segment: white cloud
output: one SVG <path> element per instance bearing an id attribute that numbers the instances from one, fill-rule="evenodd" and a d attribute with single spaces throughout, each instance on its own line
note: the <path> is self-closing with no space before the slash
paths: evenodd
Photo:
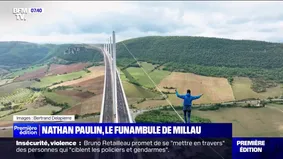
<path id="1" fill-rule="evenodd" d="M 109 1 L 105 2 L 86 1 L 82 2 L 65 2 L 0 2 L 0 20 L 5 23 L 0 25 L 0 41 L 6 41 L 10 40 L 25 41 L 45 43 L 100 43 L 104 41 L 108 38 L 113 30 L 117 31 L 117 40 L 120 41 L 126 39 L 143 36 L 154 35 L 181 35 L 218 37 L 236 39 L 249 39 L 271 41 L 283 41 L 283 2 L 206 2 L 202 1 L 198 2 L 112 2 Z M 11 12 L 13 7 L 40 7 L 44 8 L 44 13 L 38 14 L 28 15 L 28 21 L 23 22 L 16 21 L 14 16 Z"/>

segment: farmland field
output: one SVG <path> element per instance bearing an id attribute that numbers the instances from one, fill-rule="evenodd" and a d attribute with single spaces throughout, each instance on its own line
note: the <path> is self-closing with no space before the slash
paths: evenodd
<path id="1" fill-rule="evenodd" d="M 15 82 L 11 83 L 1 86 L 0 87 L 0 96 L 4 96 L 12 93 L 17 89 L 20 88 L 24 88 L 29 87 L 35 82 L 33 81 L 24 81 L 20 82 Z"/>
<path id="2" fill-rule="evenodd" d="M 25 69 L 19 69 L 15 70 L 12 72 L 6 75 L 5 77 L 15 77 L 23 75 L 23 74 L 31 72 L 36 71 L 45 67 L 47 66 L 44 65 L 34 65 L 36 66 L 29 67 Z"/>
<path id="3" fill-rule="evenodd" d="M 42 68 L 29 72 L 27 72 L 20 76 L 15 79 L 15 81 L 18 81 L 29 80 L 37 78 L 41 78 L 45 76 L 47 72 L 47 67 L 40 67 Z"/>
<path id="4" fill-rule="evenodd" d="M 262 108 L 256 108 L 258 109 L 253 108 L 249 109 L 250 108 L 234 108 L 220 109 L 216 111 L 192 111 L 192 113 L 196 115 L 201 117 L 208 118 L 213 122 L 221 123 L 222 122 L 226 123 L 233 122 L 233 136 L 283 136 L 283 112 L 265 107 Z"/>
<path id="5" fill-rule="evenodd" d="M 201 103 L 215 103 L 228 101 L 232 101 L 234 100 L 233 91 L 230 85 L 227 80 L 228 79 L 222 78 L 210 77 L 202 76 L 190 73 L 183 73 L 173 72 L 173 73 L 162 80 L 158 86 L 164 91 L 169 91 L 163 88 L 164 87 L 173 87 L 178 89 L 180 95 L 181 94 L 185 94 L 187 89 L 191 90 L 193 95 L 205 94 L 204 95 L 204 96 L 198 100 L 195 101 L 196 104 Z M 180 104 L 182 99 L 178 99 L 175 94 L 170 94 L 169 96 L 169 100 L 172 101 L 172 104 Z M 174 93 L 174 89 L 170 91 Z"/>
<path id="6" fill-rule="evenodd" d="M 45 92 L 42 94 L 51 100 L 57 103 L 62 103 L 60 104 L 67 103 L 71 106 L 73 106 L 78 102 L 75 100 L 70 96 L 69 96 L 58 94 L 54 92 Z"/>
<path id="7" fill-rule="evenodd" d="M 93 96 L 95 96 L 91 93 L 86 91 L 85 92 L 76 90 L 58 90 L 54 92 L 58 95 L 61 95 L 73 98 L 75 100 L 81 101 L 85 99 L 87 99 Z"/>
<path id="8" fill-rule="evenodd" d="M 150 79 L 148 77 L 143 71 L 141 68 L 129 67 L 131 68 L 127 68 L 127 70 L 132 77 L 140 84 L 145 87 L 152 88 L 154 88 L 154 86 Z M 156 84 L 161 83 L 159 82 L 170 74 L 170 72 L 168 71 L 159 70 L 155 70 L 152 72 L 148 73 L 149 75 Z"/>
<path id="9" fill-rule="evenodd" d="M 149 90 L 143 88 L 139 86 L 137 86 L 126 81 L 123 81 L 122 84 L 125 91 L 126 96 L 129 98 L 156 98 L 154 97 L 160 96 L 160 95 Z"/>
<path id="10" fill-rule="evenodd" d="M 90 69 L 91 73 L 90 75 L 85 77 L 85 79 L 78 82 L 69 83 L 68 86 L 74 87 L 73 88 L 82 91 L 80 92 L 73 92 L 75 91 L 70 92 L 69 96 L 76 97 L 74 96 L 79 97 L 81 98 L 80 103 L 78 103 L 74 106 L 73 107 L 63 111 L 62 114 L 66 114 L 70 115 L 74 114 L 78 114 L 82 115 L 87 114 L 100 112 L 101 108 L 103 92 L 104 82 L 104 65 L 103 67 L 99 66 L 100 67 L 93 67 Z M 57 91 L 57 93 L 61 94 L 64 92 Z"/>
<path id="11" fill-rule="evenodd" d="M 99 94 L 101 95 L 98 95 L 88 99 L 81 103 L 81 113 L 79 114 L 83 114 L 96 113 L 101 111 L 102 98 L 103 94 Z"/>
<path id="12" fill-rule="evenodd" d="M 146 75 L 141 68 L 135 67 L 130 67 L 126 69 L 130 74 L 133 78 L 134 76 L 134 79 L 138 80 L 139 78 L 143 78 L 145 75 L 146 77 Z"/>
<path id="13" fill-rule="evenodd" d="M 84 71 L 78 71 L 80 72 L 75 72 L 67 74 L 51 76 L 46 77 L 42 78 L 40 82 L 37 82 L 32 85 L 32 87 L 41 88 L 47 87 L 53 85 L 54 83 L 58 83 L 62 81 L 62 82 L 76 79 L 77 78 L 85 76 L 87 73 Z"/>
<path id="14" fill-rule="evenodd" d="M 250 88 L 252 84 L 252 82 L 249 78 L 239 77 L 235 77 L 232 86 L 235 98 L 238 100 L 250 98 L 256 98 L 265 99 L 269 97 L 272 97 L 279 96 L 283 95 L 283 90 L 282 86 L 278 85 L 277 87 L 269 88 L 266 89 L 266 92 L 260 93 L 255 92 Z"/>
<path id="15" fill-rule="evenodd" d="M 32 99 L 32 97 L 34 93 L 34 92 L 28 89 L 22 88 L 18 89 L 16 89 L 13 93 L 6 96 L 1 96 L 0 99 L 0 103 L 6 103 L 10 102 L 18 104 L 27 102 Z"/>
<path id="16" fill-rule="evenodd" d="M 75 106 L 64 111 L 63 112 L 62 114 L 67 115 L 71 115 L 78 114 L 82 115 L 87 114 L 100 112 L 101 110 L 102 98 L 102 94 L 100 94 L 83 101 Z"/>
<path id="17" fill-rule="evenodd" d="M 51 65 L 48 72 L 49 75 L 66 74 L 67 73 L 76 72 L 80 71 L 89 65 L 89 63 L 74 63 L 76 64 L 65 65 L 55 64 L 51 64 Z"/>
<path id="18" fill-rule="evenodd" d="M 86 81 L 88 81 L 92 79 L 100 76 L 104 76 L 104 66 L 98 66 L 94 67 L 91 67 L 87 69 L 92 72 L 88 74 L 82 78 L 76 80 L 68 81 L 49 87 L 52 88 L 50 89 L 55 88 L 59 86 L 69 86 L 74 85 L 85 82 Z"/>
<path id="19" fill-rule="evenodd" d="M 146 71 L 147 72 L 149 72 L 153 70 L 157 65 L 154 65 L 146 62 L 142 62 L 140 63 L 142 66 Z"/>
<path id="20" fill-rule="evenodd" d="M 81 90 L 84 91 L 89 91 L 97 95 L 103 93 L 104 81 L 104 76 L 100 76 L 92 79 L 89 79 L 85 81 L 82 81 L 82 82 L 71 85 L 72 87 L 76 87 Z"/>
<path id="21" fill-rule="evenodd" d="M 8 110 L 0 111 L 0 116 L 3 117 L 9 114 L 9 113 L 13 113 L 14 111 L 18 111 L 21 109 L 27 108 L 31 105 L 37 105 L 38 107 L 38 103 L 34 101 L 41 95 L 41 92 L 35 92 L 29 89 L 24 88 L 20 88 L 18 89 L 17 89 L 11 94 L 5 96 L 1 96 L 0 99 L 0 108 L 7 108 L 7 105 L 5 106 L 3 105 L 7 104 L 9 105 Z"/>
<path id="22" fill-rule="evenodd" d="M 126 78 L 125 74 L 121 71 L 120 72 L 120 77 L 122 81 L 122 83 L 127 99 L 128 103 L 136 105 L 138 101 L 144 98 L 149 98 L 149 99 L 158 97 L 162 97 L 161 96 L 160 94 L 144 88 L 140 86 L 135 85 L 129 82 L 130 80 Z M 148 70 L 153 69 L 153 65 L 149 65 L 150 68 L 147 68 Z M 156 101 L 153 102 L 156 103 Z M 142 102 L 141 104 L 143 104 Z"/>

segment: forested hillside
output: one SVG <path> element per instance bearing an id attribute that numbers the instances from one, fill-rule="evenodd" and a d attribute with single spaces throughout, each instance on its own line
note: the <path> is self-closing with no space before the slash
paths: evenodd
<path id="1" fill-rule="evenodd" d="M 20 42 L 0 42 L 0 64 L 4 66 L 15 68 L 29 65 L 43 58 L 48 54 L 49 50 L 49 48 L 43 45 L 33 44 L 34 43 Z"/>
<path id="2" fill-rule="evenodd" d="M 101 61 L 103 60 L 103 56 L 100 50 L 96 48 L 90 47 L 86 47 L 82 45 L 70 45 L 72 46 L 68 46 L 68 48 L 64 48 L 64 50 L 58 52 L 60 53 L 56 56 L 59 58 L 72 62 L 89 62 L 87 61 L 96 62 Z"/>
<path id="3" fill-rule="evenodd" d="M 195 37 L 179 37 L 175 36 L 169 37 L 162 37 L 156 36 L 154 37 L 145 37 L 127 40 L 124 42 L 129 49 L 139 60 L 155 63 L 165 64 L 165 69 L 169 70 L 189 72 L 197 73 L 202 75 L 219 76 L 239 76 L 260 77 L 264 77 L 268 79 L 283 80 L 283 45 L 278 43 L 271 43 L 258 41 L 240 40 L 232 40 L 215 38 Z M 131 61 L 132 57 L 120 42 L 117 46 L 117 55 L 120 61 Z"/>
<path id="4" fill-rule="evenodd" d="M 66 44 L 60 45 L 48 44 L 44 44 L 44 45 L 25 42 L 0 42 L 0 68 L 8 69 L 25 67 L 36 64 L 41 64 L 51 60 L 51 62 L 64 61 L 65 63 L 86 62 L 95 62 L 102 61 L 103 57 L 99 50 L 94 48 L 87 47 L 81 44 Z"/>

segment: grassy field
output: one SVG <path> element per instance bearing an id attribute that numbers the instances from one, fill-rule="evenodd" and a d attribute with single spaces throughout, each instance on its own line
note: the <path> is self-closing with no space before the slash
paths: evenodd
<path id="1" fill-rule="evenodd" d="M 0 87 L 0 96 L 3 96 L 13 93 L 16 89 L 21 88 L 25 88 L 30 86 L 35 82 L 33 81 L 24 81 L 22 82 L 15 82 L 1 86 Z"/>
<path id="2" fill-rule="evenodd" d="M 137 68 L 132 67 L 128 68 L 127 69 L 127 70 L 133 77 L 138 83 L 145 87 L 150 88 L 154 88 L 154 86 L 150 79 L 148 77 L 143 71 L 141 68 Z M 154 71 L 149 73 L 149 75 L 156 84 L 159 84 L 162 79 L 163 79 L 171 73 L 167 71 L 157 70 L 156 70 Z"/>
<path id="3" fill-rule="evenodd" d="M 146 71 L 147 72 L 149 72 L 153 70 L 157 65 L 154 65 L 146 62 L 142 62 L 140 63 L 142 66 Z"/>
<path id="4" fill-rule="evenodd" d="M 25 74 L 23 73 L 27 73 L 32 72 L 45 67 L 45 65 L 42 66 L 36 65 L 35 66 L 29 67 L 25 69 L 20 69 L 14 70 L 10 73 L 5 76 L 6 78 L 9 77 L 15 77 Z"/>
<path id="5" fill-rule="evenodd" d="M 11 83 L 13 80 L 14 79 L 2 79 L 4 80 L 0 80 L 0 86 Z"/>
<path id="6" fill-rule="evenodd" d="M 73 106 L 77 104 L 79 102 L 75 100 L 70 96 L 67 96 L 63 95 L 53 92 L 44 92 L 43 95 L 55 102 L 58 103 L 67 103 L 71 106 Z"/>
<path id="7" fill-rule="evenodd" d="M 40 82 L 37 82 L 32 85 L 32 87 L 41 88 L 47 87 L 53 85 L 55 83 L 63 82 L 73 80 L 82 76 L 83 78 L 87 73 L 84 71 L 78 71 L 80 72 L 75 72 L 67 74 L 52 76 L 50 76 L 42 78 Z"/>
<path id="8" fill-rule="evenodd" d="M 35 101 L 40 95 L 41 97 L 41 92 L 33 92 L 32 90 L 24 88 L 19 88 L 11 94 L 4 96 L 0 97 L 0 108 L 4 108 L 5 107 L 4 104 L 11 102 L 12 109 L 3 111 L 0 111 L 0 116 L 5 116 L 5 115 L 10 113 L 14 111 L 18 111 L 19 109 L 26 108 Z M 18 106 L 18 108 L 14 107 L 17 106 Z"/>
<path id="9" fill-rule="evenodd" d="M 55 64 L 51 64 L 48 72 L 48 75 L 67 74 L 68 73 L 81 71 L 82 70 L 86 67 L 90 65 L 90 63 L 74 63 L 72 64 L 67 65 Z"/>
<path id="10" fill-rule="evenodd" d="M 84 101 L 80 104 L 81 106 L 81 110 L 80 114 L 82 115 L 92 113 L 96 113 L 101 111 L 102 97 L 104 96 L 101 94 L 96 96 L 95 96 Z"/>
<path id="11" fill-rule="evenodd" d="M 154 88 L 154 86 L 148 77 L 143 71 L 141 68 L 135 67 L 130 67 L 126 69 L 133 78 L 140 84 L 145 87 L 152 88 Z M 152 71 L 154 72 L 150 72 L 155 66 L 151 64 L 143 62 L 142 65 L 143 69 L 144 67 L 145 71 L 147 71 L 149 75 L 156 84 L 159 84 L 161 80 L 168 76 L 170 73 L 169 71 L 157 70 Z"/>
<path id="12" fill-rule="evenodd" d="M 162 88 L 165 87 L 173 87 L 178 89 L 180 95 L 181 94 L 185 94 L 187 89 L 191 90 L 193 95 L 205 94 L 204 95 L 204 96 L 198 100 L 195 101 L 196 104 L 201 103 L 216 103 L 221 102 L 230 101 L 234 100 L 233 91 L 230 85 L 227 80 L 228 79 L 222 78 L 210 77 L 202 76 L 190 73 L 183 73 L 173 72 L 173 73 L 162 80 L 158 86 L 164 91 L 169 91 L 174 93 L 174 89 L 170 90 Z M 169 100 L 175 105 L 179 104 L 181 103 L 181 99 L 177 98 L 175 94 L 170 94 L 169 96 Z"/>
<path id="13" fill-rule="evenodd" d="M 87 114 L 100 112 L 101 110 L 102 98 L 102 94 L 101 94 L 90 98 L 78 104 L 71 108 L 67 109 L 61 113 L 64 115 L 72 115 L 77 114 L 82 115 Z"/>
<path id="14" fill-rule="evenodd" d="M 234 81 L 232 85 L 234 95 L 236 100 L 238 100 L 250 98 L 256 98 L 265 99 L 269 97 L 282 96 L 283 92 L 282 84 L 281 86 L 279 85 L 276 87 L 271 88 L 267 88 L 267 91 L 262 93 L 258 93 L 254 92 L 251 88 L 252 82 L 249 78 L 240 77 L 236 77 L 235 79 L 234 77 Z"/>
<path id="15" fill-rule="evenodd" d="M 4 96 L 0 97 L 0 103 L 6 103 L 11 102 L 17 104 L 25 103 L 31 101 L 32 98 L 34 94 L 35 93 L 31 90 L 23 88 L 22 88 L 15 90 L 13 93 L 6 96 Z"/>
<path id="16" fill-rule="evenodd" d="M 121 70 L 120 72 L 120 77 L 122 81 L 123 88 L 124 88 L 127 99 L 129 104 L 134 104 L 136 105 L 138 101 L 144 98 L 153 98 L 160 97 L 161 95 L 157 93 L 150 90 L 144 88 L 140 86 L 135 85 L 129 82 L 125 75 Z M 148 67 L 151 67 L 153 69 L 152 65 L 148 65 Z M 150 70 L 150 68 L 147 69 Z"/>
<path id="17" fill-rule="evenodd" d="M 137 86 L 126 81 L 122 81 L 123 87 L 125 91 L 126 96 L 129 98 L 154 98 L 158 96 L 160 96 L 160 95 L 149 90 L 143 88 L 139 86 Z"/>
<path id="18" fill-rule="evenodd" d="M 151 100 L 149 99 L 141 103 L 137 104 L 137 108 L 144 109 L 153 108 L 159 106 L 164 106 L 168 105 L 167 101 L 165 100 Z"/>
<path id="19" fill-rule="evenodd" d="M 267 105 L 267 107 L 260 108 L 254 109 L 256 108 L 234 108 L 220 109 L 216 111 L 200 111 L 196 110 L 192 111 L 193 114 L 201 117 L 210 119 L 213 123 L 233 123 L 233 136 L 271 136 L 269 137 L 276 136 L 283 136 L 283 112 L 275 109 L 270 109 Z"/>
<path id="20" fill-rule="evenodd" d="M 82 101 L 84 100 L 92 97 L 96 95 L 92 93 L 91 92 L 78 90 L 74 89 L 71 89 L 67 90 L 57 90 L 53 92 L 60 95 L 68 96 L 67 97 L 71 98 L 76 101 Z"/>
<path id="21" fill-rule="evenodd" d="M 98 77 L 77 83 L 73 85 L 70 85 L 76 89 L 83 91 L 88 91 L 94 93 L 95 95 L 102 94 L 103 94 L 104 84 L 104 76 L 100 76 Z"/>
<path id="22" fill-rule="evenodd" d="M 122 81 L 128 81 L 127 77 L 125 75 L 121 70 L 120 68 L 117 68 L 120 74 L 120 77 Z"/>
<path id="23" fill-rule="evenodd" d="M 148 100 L 152 99 L 161 98 L 161 95 L 157 93 L 151 91 L 143 88 L 144 87 L 137 86 L 126 81 L 123 81 L 122 83 L 124 88 L 127 99 L 129 105 L 133 104 L 134 105 L 139 107 L 137 108 L 141 108 L 143 107 L 139 105 L 145 103 L 143 102 L 138 104 L 137 102 L 145 98 Z M 157 101 L 155 100 L 153 100 L 153 102 Z M 150 105 L 154 104 L 156 103 L 150 103 L 152 104 Z M 144 107 L 148 107 L 147 105 Z M 147 102 L 146 100 L 145 102 Z"/>
<path id="24" fill-rule="evenodd" d="M 90 70 L 91 72 L 87 74 L 82 78 L 76 80 L 68 81 L 49 87 L 52 88 L 50 89 L 55 88 L 59 86 L 69 86 L 78 84 L 89 80 L 92 79 L 96 78 L 100 76 L 103 76 L 104 74 L 105 69 L 104 66 L 94 66 L 96 67 L 92 67 L 88 68 L 89 72 Z"/>
<path id="25" fill-rule="evenodd" d="M 47 105 L 42 107 L 37 108 L 33 108 L 31 107 L 26 110 L 10 115 L 6 116 L 2 118 L 0 118 L 0 124 L 1 122 L 2 121 L 12 121 L 13 119 L 13 115 L 51 115 L 52 111 L 58 111 L 62 108 L 49 105 Z"/>
<path id="26" fill-rule="evenodd" d="M 48 67 L 46 66 L 47 67 L 43 67 L 34 71 L 25 73 L 24 74 L 20 76 L 15 78 L 14 81 L 23 81 L 28 80 L 39 79 L 45 77 L 47 72 Z"/>

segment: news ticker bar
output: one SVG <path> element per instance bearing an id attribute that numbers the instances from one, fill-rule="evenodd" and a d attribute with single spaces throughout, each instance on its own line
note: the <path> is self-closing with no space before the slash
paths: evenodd
<path id="1" fill-rule="evenodd" d="M 13 134 L 14 138 L 80 138 L 99 137 L 103 138 L 124 137 L 199 137 L 232 138 L 232 123 L 228 123 L 198 124 L 172 124 L 142 123 L 78 123 L 14 123 L 13 128 Z"/>
<path id="2" fill-rule="evenodd" d="M 205 138 L 186 138 L 171 137 L 167 138 L 122 138 L 118 140 L 114 138 L 100 139 L 95 138 L 73 139 L 29 139 L 11 139 L 10 144 L 6 141 L 3 145 L 0 138 L 0 152 L 12 144 L 16 152 L 21 154 L 26 153 L 48 152 L 46 154 L 55 154 L 62 159 L 61 157 L 64 152 L 72 158 L 78 153 L 85 154 L 102 153 L 108 156 L 114 153 L 132 153 L 136 154 L 139 153 L 147 159 L 152 158 L 157 158 L 157 156 L 151 154 L 156 154 L 163 156 L 187 156 L 188 159 L 190 155 L 194 156 L 197 155 L 201 158 L 201 156 L 208 156 L 211 158 L 221 158 L 217 155 L 219 154 L 226 159 L 283 159 L 283 138 Z"/>
<path id="3" fill-rule="evenodd" d="M 34 155 L 39 156 L 42 158 L 78 159 L 95 158 L 113 158 L 130 159 L 137 158 L 144 159 L 142 158 L 150 159 L 174 157 L 180 158 L 180 156 L 184 156 L 186 158 L 190 158 L 198 156 L 198 158 L 204 158 L 200 156 L 209 156 L 211 158 L 220 158 L 219 154 L 226 159 L 231 159 L 232 155 L 231 138 L 212 138 L 203 140 L 199 138 L 120 138 L 118 141 L 116 138 L 108 139 L 89 138 L 79 139 L 32 139 L 29 138 L 25 139 L 13 139 L 9 142 L 0 142 L 0 148 L 1 158 L 9 158 L 32 159 L 39 157 L 33 157 Z M 207 145 L 214 145 L 213 148 L 218 152 L 216 153 Z M 15 150 L 11 153 L 4 153 L 6 150 Z"/>

